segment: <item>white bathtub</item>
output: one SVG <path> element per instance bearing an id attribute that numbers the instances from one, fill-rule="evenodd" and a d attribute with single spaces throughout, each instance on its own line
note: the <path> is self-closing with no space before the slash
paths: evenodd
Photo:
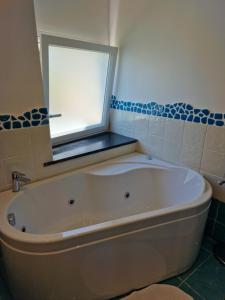
<path id="1" fill-rule="evenodd" d="M 3 257 L 11 290 L 16 300 L 81 300 L 108 299 L 165 279 L 183 272 L 192 265 L 198 253 L 207 216 L 212 192 L 211 188 L 201 175 L 189 169 L 174 166 L 154 159 L 149 161 L 144 155 L 133 154 L 79 170 L 26 186 L 19 193 L 5 192 L 0 195 L 0 228 Z M 8 215 L 15 218 L 15 226 L 9 225 Z"/>

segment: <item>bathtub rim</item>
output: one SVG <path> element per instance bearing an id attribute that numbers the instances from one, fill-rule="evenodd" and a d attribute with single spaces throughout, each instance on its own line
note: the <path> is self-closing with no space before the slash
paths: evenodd
<path id="1" fill-rule="evenodd" d="M 0 218 L 0 238 L 10 245 L 22 250 L 22 249 L 27 250 L 32 252 L 38 249 L 41 251 L 50 251 L 65 248 L 65 245 L 74 240 L 74 242 L 78 247 L 86 239 L 93 240 L 93 236 L 97 235 L 101 238 L 103 236 L 107 236 L 111 233 L 116 232 L 122 228 L 125 233 L 128 227 L 139 228 L 145 226 L 154 226 L 155 224 L 163 223 L 193 216 L 200 213 L 209 207 L 212 195 L 212 189 L 210 184 L 205 180 L 206 184 L 206 188 L 204 193 L 199 199 L 187 204 L 181 204 L 176 206 L 172 206 L 164 209 L 159 209 L 154 211 L 146 212 L 105 222 L 71 230 L 69 235 L 67 230 L 66 232 L 66 236 L 63 236 L 63 233 L 43 234 L 36 234 L 24 233 L 8 224 L 6 213 L 4 218 Z"/>
<path id="2" fill-rule="evenodd" d="M 156 159 L 149 159 L 146 155 L 135 152 L 133 153 L 108 160 L 82 168 L 68 172 L 38 181 L 24 187 L 24 190 L 29 190 L 43 184 L 55 181 L 55 180 L 67 177 L 79 172 L 84 173 L 90 173 L 94 170 L 104 166 L 109 166 L 115 164 L 132 164 L 147 165 L 159 169 L 184 169 L 190 171 L 195 174 L 203 180 L 205 184 L 205 189 L 201 196 L 187 203 L 183 203 L 181 204 L 146 212 L 140 213 L 126 217 L 87 226 L 64 232 L 64 238 L 63 236 L 63 232 L 42 234 L 28 233 L 24 233 L 13 227 L 8 223 L 7 215 L 8 209 L 13 201 L 25 191 L 22 190 L 16 194 L 10 191 L 0 193 L 0 237 L 5 239 L 26 246 L 26 245 L 49 245 L 66 241 L 68 241 L 74 238 L 79 239 L 91 234 L 106 231 L 110 229 L 116 230 L 122 226 L 144 222 L 157 219 L 159 216 L 162 219 L 167 219 L 171 217 L 180 218 L 190 216 L 200 212 L 206 208 L 211 200 L 212 194 L 212 189 L 210 184 L 205 180 L 201 174 L 189 168 L 172 164 L 171 163 Z"/>
<path id="3" fill-rule="evenodd" d="M 86 241 L 83 243 L 78 245 L 70 244 L 70 247 L 64 247 L 49 249 L 45 248 L 41 249 L 37 248 L 32 249 L 24 247 L 17 247 L 18 244 L 14 244 L 0 236 L 0 242 L 6 247 L 13 251 L 18 252 L 22 254 L 34 256 L 36 255 L 40 256 L 45 255 L 57 255 L 62 253 L 69 252 L 94 245 L 103 243 L 112 240 L 119 238 L 120 238 L 141 232 L 146 231 L 157 228 L 172 224 L 173 223 L 178 223 L 188 221 L 188 220 L 196 218 L 206 214 L 208 215 L 209 207 L 210 209 L 210 204 L 204 208 L 204 209 L 196 214 L 188 216 L 189 217 L 180 218 L 166 222 L 165 222 L 151 226 L 144 227 L 140 227 L 139 229 L 130 230 L 125 232 L 121 232 L 116 234 L 112 236 L 108 236 L 100 237 L 94 239 L 90 241 Z"/>

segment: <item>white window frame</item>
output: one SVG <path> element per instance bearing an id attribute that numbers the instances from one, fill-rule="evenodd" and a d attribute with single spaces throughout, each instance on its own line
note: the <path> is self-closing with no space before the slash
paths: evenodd
<path id="1" fill-rule="evenodd" d="M 109 53 L 109 60 L 107 72 L 104 101 L 103 112 L 103 116 L 101 124 L 85 130 L 81 132 L 69 134 L 63 136 L 57 137 L 51 139 L 53 145 L 61 144 L 79 139 L 84 137 L 103 132 L 108 130 L 109 122 L 109 113 L 112 93 L 115 70 L 118 48 L 105 45 L 97 44 L 55 36 L 41 34 L 41 55 L 43 82 L 44 90 L 45 104 L 49 110 L 49 46 L 58 46 L 62 47 L 80 49 L 92 51 L 96 52 Z"/>

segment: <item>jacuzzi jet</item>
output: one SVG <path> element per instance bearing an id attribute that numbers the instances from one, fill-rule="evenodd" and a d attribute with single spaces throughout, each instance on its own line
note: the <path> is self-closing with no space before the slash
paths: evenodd
<path id="1" fill-rule="evenodd" d="M 13 213 L 9 213 L 8 216 L 8 221 L 11 226 L 15 226 L 16 224 L 15 214 Z"/>
<path id="2" fill-rule="evenodd" d="M 127 200 L 130 196 L 130 193 L 128 192 L 126 192 L 124 196 Z"/>
<path id="3" fill-rule="evenodd" d="M 68 203 L 71 207 L 75 202 L 75 200 L 74 199 L 70 199 L 68 202 Z"/>

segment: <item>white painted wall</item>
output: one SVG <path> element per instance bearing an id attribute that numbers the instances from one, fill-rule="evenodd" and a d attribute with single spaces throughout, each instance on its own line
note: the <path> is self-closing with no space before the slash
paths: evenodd
<path id="1" fill-rule="evenodd" d="M 38 31 L 45 32 L 57 35 L 75 38 L 75 39 L 99 43 L 108 44 L 109 42 L 109 0 L 34 0 L 35 6 L 35 11 Z"/>
<path id="2" fill-rule="evenodd" d="M 225 4 L 224 0 L 142 0 L 112 0 L 110 5 L 114 8 L 111 12 L 111 43 L 120 46 L 120 58 L 115 92 L 120 99 L 138 99 L 148 102 L 150 97 L 162 103 L 169 103 L 182 100 L 199 107 L 206 107 L 214 111 L 225 111 Z"/>
<path id="3" fill-rule="evenodd" d="M 0 8 L 0 30 L 1 40 L 0 55 L 1 59 L 0 78 L 0 114 L 19 114 L 36 107 L 44 106 L 42 83 L 39 54 L 37 44 L 37 36 L 33 5 L 33 0 L 2 0 Z M 78 38 L 100 42 L 107 43 L 108 39 L 108 0 L 97 0 L 93 1 L 89 0 L 35 0 L 39 14 L 37 16 L 37 20 L 41 30 L 50 31 L 58 31 L 59 28 L 63 34 L 72 34 Z"/>
<path id="4" fill-rule="evenodd" d="M 9 113 L 14 114 L 19 114 L 37 106 L 39 107 L 43 106 L 43 96 L 41 74 L 39 56 L 36 38 L 36 28 L 33 9 L 33 3 L 29 0 L 2 0 L 0 7 L 0 34 L 1 38 L 0 55 L 1 59 L 0 76 L 0 114 L 5 114 Z"/>
<path id="5" fill-rule="evenodd" d="M 2 0 L 0 6 L 0 30 L 1 38 L 0 55 L 1 59 L 0 78 L 0 114 L 21 114 L 34 108 L 44 106 L 42 82 L 34 12 L 33 0 Z M 43 167 L 43 163 L 52 159 L 52 151 L 49 128 L 48 126 L 36 126 L 38 127 L 0 131 L 0 191 L 11 188 L 11 173 L 16 170 L 24 173 L 33 181 L 52 176 L 118 156 L 129 153 L 134 151 L 135 145 L 130 145 L 90 156 L 69 161 L 47 167 Z M 76 9 L 70 12 L 68 10 L 64 16 L 64 22 L 66 17 L 70 18 L 70 22 L 74 17 L 73 28 L 73 34 L 78 38 L 90 40 L 105 43 L 108 39 L 108 17 L 106 10 L 108 0 L 84 0 L 80 1 L 72 0 L 66 2 L 72 4 L 77 4 Z M 54 4 L 49 9 L 50 13 L 54 14 L 54 9 L 65 3 L 65 0 L 55 1 L 46 0 L 41 2 Z M 60 8 L 58 12 L 60 18 L 62 11 Z M 70 34 L 65 31 L 65 35 Z"/>

